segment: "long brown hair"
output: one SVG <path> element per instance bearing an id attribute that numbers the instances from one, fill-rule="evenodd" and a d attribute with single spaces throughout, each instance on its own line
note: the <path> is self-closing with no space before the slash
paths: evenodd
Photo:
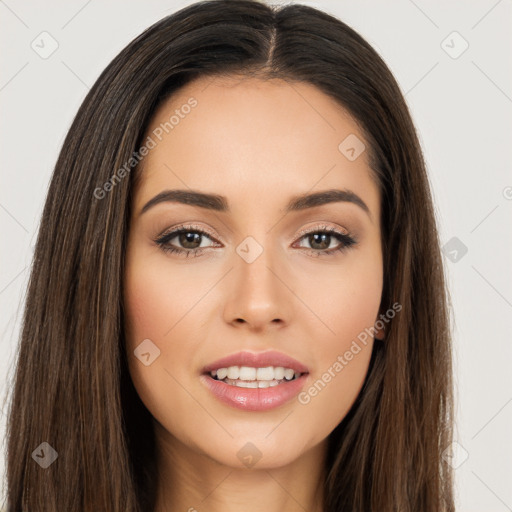
<path id="1" fill-rule="evenodd" d="M 125 249 L 134 180 L 138 177 L 137 156 L 150 118 L 163 100 L 198 76 L 238 74 L 312 83 L 348 110 L 361 127 L 369 146 L 371 167 L 380 188 L 384 271 L 381 312 L 398 302 L 402 309 L 389 323 L 384 342 L 376 342 L 365 384 L 352 408 L 330 436 L 324 490 L 326 512 L 356 511 L 449 512 L 454 510 L 451 468 L 441 454 L 452 443 L 453 401 L 449 296 L 445 281 L 433 203 L 421 148 L 406 104 L 393 75 L 374 49 L 350 27 L 328 14 L 304 5 L 270 6 L 255 0 L 215 0 L 195 3 L 155 23 L 131 42 L 106 68 L 83 101 L 64 142 L 53 173 L 39 229 L 29 284 L 7 427 L 7 498 L 9 511 L 86 511 L 147 512 L 155 508 L 155 447 L 149 412 L 137 395 L 129 376 L 124 345 L 124 314 L 122 306 Z M 50 461 L 54 449 L 58 458 L 45 469 L 36 460 Z"/>

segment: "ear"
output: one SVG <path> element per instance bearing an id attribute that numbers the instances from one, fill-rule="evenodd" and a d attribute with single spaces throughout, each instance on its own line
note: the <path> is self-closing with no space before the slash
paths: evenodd
<path id="1" fill-rule="evenodd" d="M 377 330 L 375 334 L 374 338 L 379 341 L 384 341 L 385 337 L 385 333 L 383 328 L 382 330 Z"/>
<path id="2" fill-rule="evenodd" d="M 381 317 L 377 317 L 376 321 L 375 326 L 375 333 L 374 338 L 377 340 L 382 341 L 385 339 L 386 331 L 386 326 L 384 322 L 379 318 Z M 383 326 L 381 327 L 376 327 L 378 326 Z"/>

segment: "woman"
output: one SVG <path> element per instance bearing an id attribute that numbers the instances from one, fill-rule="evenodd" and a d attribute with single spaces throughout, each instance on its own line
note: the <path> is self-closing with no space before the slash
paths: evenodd
<path id="1" fill-rule="evenodd" d="M 8 423 L 8 510 L 175 511 L 181 510 L 442 511 L 454 511 L 451 471 L 442 454 L 452 444 L 452 377 L 448 303 L 431 194 L 419 143 L 408 109 L 391 72 L 370 45 L 344 23 L 309 6 L 289 5 L 280 8 L 249 0 L 216 0 L 193 4 L 151 26 L 127 46 L 103 72 L 84 101 L 68 133 L 55 168 L 42 217 L 27 298 L 16 377 Z"/>

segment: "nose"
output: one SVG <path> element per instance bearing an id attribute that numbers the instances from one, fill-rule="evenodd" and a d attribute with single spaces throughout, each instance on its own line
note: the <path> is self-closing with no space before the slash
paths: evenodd
<path id="1" fill-rule="evenodd" d="M 264 250 L 259 257 L 250 263 L 235 255 L 234 269 L 230 272 L 229 283 L 225 290 L 224 321 L 231 325 L 240 327 L 244 326 L 251 331 L 258 332 L 273 328 L 281 328 L 290 323 L 294 299 L 291 289 L 293 283 L 287 283 L 289 276 L 283 265 L 278 265 L 275 258 L 271 258 L 270 251 Z"/>

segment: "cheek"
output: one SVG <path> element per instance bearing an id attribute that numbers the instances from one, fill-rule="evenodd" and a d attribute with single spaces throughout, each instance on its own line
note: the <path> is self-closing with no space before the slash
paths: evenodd
<path id="1" fill-rule="evenodd" d="M 171 364 L 172 359 L 169 355 L 170 334 L 166 336 L 176 322 L 175 318 L 178 307 L 176 294 L 171 292 L 170 279 L 162 268 L 155 262 L 154 256 L 142 252 L 133 246 L 128 252 L 124 285 L 125 339 L 125 347 L 129 370 L 134 385 L 142 401 L 152 413 L 159 408 L 154 390 L 170 390 L 173 386 L 174 381 L 166 370 L 172 371 Z"/>
<path id="2" fill-rule="evenodd" d="M 171 267 L 164 256 L 146 248 L 141 241 L 128 250 L 124 286 L 124 305 L 126 328 L 126 352 L 130 375 L 139 397 L 157 421 L 171 430 L 179 430 L 180 424 L 189 422 L 189 417 L 197 413 L 197 408 L 191 407 L 190 387 L 197 384 L 190 376 L 191 365 L 203 336 L 196 336 L 197 316 L 208 300 L 202 300 L 212 282 L 199 272 L 181 271 Z M 145 365 L 133 352 L 137 351 L 140 355 L 142 343 L 146 343 L 149 352 L 155 351 L 158 355 L 149 365 Z M 176 410 L 181 412 L 177 415 L 169 413 Z"/>
<path id="3" fill-rule="evenodd" d="M 316 348 L 316 367 L 310 381 L 298 398 L 298 402 L 311 412 L 304 418 L 311 423 L 311 427 L 314 431 L 315 418 L 321 417 L 323 422 L 322 430 L 324 435 L 332 431 L 347 414 L 360 393 L 367 374 L 373 347 L 373 327 L 378 310 L 380 294 L 376 293 L 364 293 L 360 290 L 360 294 L 339 295 L 337 305 L 326 304 L 323 312 L 334 334 L 317 339 Z"/>
<path id="4" fill-rule="evenodd" d="M 377 318 L 381 299 L 382 288 L 379 277 L 370 273 L 362 278 L 345 279 L 338 283 L 332 283 L 337 292 L 331 294 L 330 300 L 326 302 L 324 311 L 330 325 L 331 331 L 335 333 L 328 344 L 341 350 L 348 343 L 359 336 L 363 337 L 374 324 Z"/>
<path id="5" fill-rule="evenodd" d="M 321 343 L 323 354 L 332 357 L 333 353 L 345 351 L 349 347 L 352 340 L 362 333 L 373 327 L 378 315 L 381 300 L 383 279 L 381 259 L 379 253 L 366 249 L 351 253 L 334 264 L 315 268 L 314 273 L 310 270 L 296 275 L 296 289 L 298 296 L 306 298 L 307 305 L 312 315 L 308 315 L 307 328 L 311 329 L 309 339 L 317 339 Z M 323 364 L 327 362 L 324 357 Z"/>
<path id="6" fill-rule="evenodd" d="M 310 331 L 310 338 L 318 340 L 315 344 L 316 361 L 315 374 L 299 398 L 299 402 L 307 408 L 311 408 L 313 418 L 319 414 L 323 417 L 327 431 L 332 430 L 346 415 L 359 394 L 366 377 L 373 347 L 374 325 L 378 315 L 382 291 L 382 270 L 379 258 L 361 253 L 357 262 L 346 266 L 331 267 L 328 275 L 316 274 L 315 283 L 302 281 L 310 291 L 311 309 L 318 318 L 307 323 L 308 328 L 316 327 Z"/>
<path id="7" fill-rule="evenodd" d="M 139 254 L 134 250 L 135 254 L 127 268 L 125 279 L 125 303 L 126 319 L 130 334 L 130 342 L 136 344 L 147 338 L 151 339 L 158 345 L 168 345 L 180 330 L 181 326 L 187 321 L 186 315 L 198 300 L 198 294 L 202 293 L 201 288 L 195 285 L 194 277 L 188 273 L 183 273 L 169 268 L 162 256 L 157 254 Z"/>
<path id="8" fill-rule="evenodd" d="M 155 340 L 159 337 L 159 333 L 163 327 L 157 319 L 158 309 L 163 306 L 161 294 L 155 288 L 148 286 L 144 286 L 140 279 L 127 279 L 125 287 L 125 308 L 126 324 L 128 328 L 127 342 L 133 350 L 139 342 L 147 338 Z"/>

